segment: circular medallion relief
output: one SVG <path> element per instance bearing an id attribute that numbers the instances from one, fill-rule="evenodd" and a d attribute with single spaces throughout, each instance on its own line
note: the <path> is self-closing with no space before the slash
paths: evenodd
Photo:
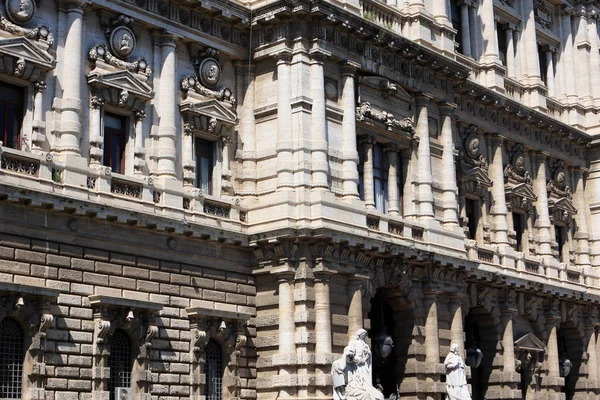
<path id="1" fill-rule="evenodd" d="M 325 83 L 325 94 L 328 99 L 333 100 L 337 100 L 338 95 L 337 90 L 337 86 L 334 81 L 328 80 Z"/>
<path id="2" fill-rule="evenodd" d="M 124 26 L 120 26 L 115 29 L 111 34 L 110 39 L 111 50 L 117 57 L 122 58 L 126 58 L 131 55 L 135 48 L 136 44 L 136 40 L 132 30 Z"/>
<path id="3" fill-rule="evenodd" d="M 566 183 L 566 176 L 564 172 L 565 171 L 558 171 L 556 174 L 556 183 L 559 189 L 563 189 L 565 187 Z"/>
<path id="4" fill-rule="evenodd" d="M 467 139 L 466 146 L 466 150 L 468 155 L 472 158 L 478 157 L 479 153 L 480 145 L 480 141 L 479 137 L 475 134 L 471 134 Z"/>
<path id="5" fill-rule="evenodd" d="M 517 153 L 519 154 L 516 154 L 514 159 L 513 166 L 516 172 L 522 175 L 525 171 L 525 159 L 523 154 L 521 153 Z"/>
<path id="6" fill-rule="evenodd" d="M 10 20 L 17 24 L 24 24 L 30 22 L 33 18 L 35 14 L 36 10 L 36 6 L 34 0 L 6 0 L 5 5 L 8 16 Z"/>
<path id="7" fill-rule="evenodd" d="M 198 70 L 199 79 L 203 85 L 208 87 L 212 87 L 217 84 L 220 78 L 221 72 L 221 67 L 215 59 L 211 58 L 205 58 L 200 64 Z"/>

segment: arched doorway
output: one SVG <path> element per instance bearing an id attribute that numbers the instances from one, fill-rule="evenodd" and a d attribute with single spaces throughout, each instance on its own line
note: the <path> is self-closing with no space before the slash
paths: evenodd
<path id="1" fill-rule="evenodd" d="M 485 400 L 490 382 L 490 377 L 492 373 L 498 340 L 498 335 L 495 328 L 495 321 L 486 309 L 479 307 L 470 309 L 465 321 L 465 334 L 466 338 L 465 347 L 467 350 L 467 362 L 471 368 L 471 376 L 468 383 L 470 383 L 472 388 L 472 400 Z M 483 356 L 478 366 L 474 363 L 473 356 L 469 357 L 469 355 L 474 355 L 479 350 Z"/>

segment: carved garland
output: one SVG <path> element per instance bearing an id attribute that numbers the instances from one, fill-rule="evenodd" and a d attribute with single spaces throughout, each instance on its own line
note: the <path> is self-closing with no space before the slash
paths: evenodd
<path id="1" fill-rule="evenodd" d="M 410 133 L 411 135 L 415 133 L 414 126 L 414 122 L 409 118 L 405 118 L 401 120 L 396 119 L 393 114 L 385 111 L 379 112 L 372 110 L 371 106 L 369 102 L 363 102 L 356 109 L 356 116 L 359 121 L 363 121 L 367 118 L 384 124 L 389 132 L 394 128 Z"/>

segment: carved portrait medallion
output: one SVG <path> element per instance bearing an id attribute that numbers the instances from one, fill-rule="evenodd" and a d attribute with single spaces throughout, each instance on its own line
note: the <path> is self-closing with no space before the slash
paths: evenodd
<path id="1" fill-rule="evenodd" d="M 479 154 L 480 146 L 480 140 L 477 134 L 470 134 L 467 139 L 466 144 L 466 151 L 468 155 L 472 158 L 476 158 Z"/>
<path id="2" fill-rule="evenodd" d="M 205 58 L 200 64 L 198 68 L 198 75 L 201 82 L 204 86 L 209 87 L 214 87 L 218 82 L 220 78 L 221 72 L 221 67 L 217 61 L 213 58 Z"/>
<path id="3" fill-rule="evenodd" d="M 516 172 L 521 175 L 525 172 L 525 159 L 523 153 L 516 153 L 514 157 L 513 166 Z"/>
<path id="4" fill-rule="evenodd" d="M 8 16 L 11 21 L 17 24 L 24 24 L 30 22 L 33 18 L 35 14 L 36 10 L 36 5 L 34 0 L 6 0 L 5 5 L 6 11 Z"/>
<path id="5" fill-rule="evenodd" d="M 566 184 L 566 177 L 565 172 L 561 169 L 556 172 L 556 176 L 555 179 L 557 187 L 562 190 L 563 189 L 565 188 Z"/>
<path id="6" fill-rule="evenodd" d="M 119 26 L 112 31 L 110 37 L 110 44 L 112 52 L 118 57 L 124 59 L 131 55 L 135 48 L 136 44 L 136 39 L 131 29 L 125 26 Z"/>

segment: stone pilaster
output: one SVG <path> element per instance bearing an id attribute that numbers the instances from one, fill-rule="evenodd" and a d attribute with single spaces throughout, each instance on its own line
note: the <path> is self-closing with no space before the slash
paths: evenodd
<path id="1" fill-rule="evenodd" d="M 596 67 L 600 64 L 600 54 L 596 51 L 591 51 L 589 60 L 590 82 L 592 92 L 592 96 L 594 100 L 594 106 L 599 107 L 600 105 L 600 69 Z M 598 49 L 600 45 L 599 43 L 597 22 L 598 20 L 598 9 L 592 8 L 589 12 L 587 17 L 588 31 L 588 36 L 590 40 L 590 45 L 591 49 Z"/>
<path id="2" fill-rule="evenodd" d="M 103 147 L 102 124 L 101 122 L 102 108 L 104 104 L 104 99 L 97 95 L 92 95 L 90 103 L 90 118 L 91 122 L 89 138 L 90 142 L 90 148 L 89 152 L 90 162 L 90 166 L 95 167 L 102 167 Z"/>
<path id="3" fill-rule="evenodd" d="M 468 2 L 464 1 L 459 2 L 461 27 L 460 25 L 461 33 L 461 45 L 462 53 L 466 56 L 472 56 L 471 47 L 470 27 L 469 18 L 469 6 Z"/>
<path id="4" fill-rule="evenodd" d="M 417 117 L 416 134 L 419 139 L 419 144 L 417 154 L 417 169 L 416 173 L 417 183 L 417 187 L 418 219 L 434 219 L 432 186 L 433 180 L 432 175 L 430 145 L 428 117 L 428 106 L 432 96 L 420 92 L 415 98 L 416 105 L 417 109 L 416 113 Z"/>
<path id="5" fill-rule="evenodd" d="M 176 97 L 176 80 L 177 76 L 176 61 L 176 36 L 168 34 L 161 34 L 156 36 L 160 44 L 162 64 L 160 72 L 160 82 L 158 92 L 158 113 L 159 117 L 157 161 L 157 177 L 165 179 L 175 179 L 176 171 L 175 165 L 177 152 L 176 145 L 177 130 L 176 129 L 176 115 L 178 117 Z"/>
<path id="6" fill-rule="evenodd" d="M 481 31 L 483 38 L 483 54 L 480 61 L 487 64 L 494 63 L 500 65 L 500 62 L 498 54 L 498 44 L 496 28 L 496 22 L 494 16 L 494 7 L 493 0 L 481 0 L 480 10 L 480 14 L 482 27 Z"/>
<path id="7" fill-rule="evenodd" d="M 296 390 L 294 382 L 296 351 L 295 323 L 294 280 L 294 273 L 290 271 L 278 273 L 279 293 L 279 338 L 278 355 L 280 367 L 278 374 L 278 378 L 282 387 L 279 392 L 279 398 L 291 397 L 295 394 Z M 290 382 L 286 382 L 286 378 L 290 378 Z"/>
<path id="8" fill-rule="evenodd" d="M 551 245 L 551 222 L 549 216 L 546 171 L 546 154 L 539 152 L 541 153 L 533 153 L 532 157 L 535 161 L 536 170 L 534 184 L 535 191 L 538 197 L 535 205 L 538 216 L 536 220 L 535 227 L 537 230 L 538 246 L 536 251 L 537 255 L 550 257 L 552 256 Z"/>
<path id="9" fill-rule="evenodd" d="M 453 129 L 453 113 L 457 106 L 452 103 L 441 103 L 438 108 L 442 119 L 441 132 L 441 138 L 443 147 L 442 160 L 442 177 L 443 207 L 444 213 L 442 223 L 444 227 L 451 228 L 458 226 L 458 204 L 457 200 L 458 192 L 455 161 L 455 151 Z"/>
<path id="10" fill-rule="evenodd" d="M 384 150 L 388 156 L 389 167 L 388 172 L 388 214 L 394 216 L 399 215 L 399 209 L 398 177 L 397 173 L 398 169 L 398 147 L 392 143 L 385 146 Z"/>
<path id="11" fill-rule="evenodd" d="M 546 84 L 548 91 L 548 97 L 556 97 L 555 77 L 553 59 L 554 49 L 550 47 L 546 47 L 544 50 L 544 56 L 546 60 Z"/>
<path id="12" fill-rule="evenodd" d="M 578 4 L 574 16 L 576 23 L 577 31 L 574 40 L 574 55 L 577 60 L 576 66 L 577 80 L 577 93 L 579 98 L 582 99 L 585 105 L 591 105 L 592 99 L 590 73 L 590 54 L 591 48 L 588 34 L 587 11 L 585 5 Z M 598 48 L 593 50 L 598 54 Z"/>
<path id="13" fill-rule="evenodd" d="M 537 44 L 536 33 L 536 28 L 534 11 L 533 0 L 521 0 L 521 14 L 524 22 L 522 26 L 523 28 L 521 39 L 523 42 L 523 51 L 525 52 L 525 56 L 520 58 L 522 64 L 524 64 L 523 78 L 527 84 L 541 84 Z"/>
<path id="14" fill-rule="evenodd" d="M 321 52 L 313 52 L 311 55 L 310 74 L 311 80 L 311 95 L 312 101 L 311 124 L 311 132 L 312 152 L 311 156 L 312 172 L 312 187 L 326 190 L 329 186 L 328 181 L 329 168 L 328 159 L 328 146 L 326 129 L 327 125 L 324 88 L 325 84 L 324 75 L 324 62 L 326 55 Z"/>
<path id="15" fill-rule="evenodd" d="M 465 351 L 464 344 L 465 340 L 464 333 L 464 309 L 463 309 L 465 301 L 464 295 L 451 296 L 449 307 L 451 315 L 450 338 L 451 345 L 456 343 L 459 347 L 460 354 L 464 359 Z"/>
<path id="16" fill-rule="evenodd" d="M 502 341 L 503 355 L 503 371 L 506 373 L 515 373 L 515 356 L 514 343 L 513 320 L 516 310 L 508 309 L 503 309 L 502 312 L 501 318 L 503 329 Z"/>
<path id="17" fill-rule="evenodd" d="M 64 64 L 60 81 L 63 92 L 62 99 L 55 101 L 54 108 L 60 111 L 60 122 L 56 128 L 59 139 L 55 150 L 64 155 L 80 155 L 80 139 L 82 132 L 81 116 L 82 112 L 82 91 L 83 85 L 82 78 L 84 57 L 82 53 L 83 45 L 83 12 L 84 2 L 77 0 L 72 1 L 64 1 L 61 5 L 66 11 L 66 33 L 63 54 L 63 58 L 70 61 Z"/>
<path id="18" fill-rule="evenodd" d="M 365 205 L 367 209 L 375 209 L 374 186 L 374 182 L 373 147 L 374 141 L 372 136 L 368 135 L 364 135 L 359 138 L 359 144 L 362 148 L 364 157 L 363 162 L 363 192 Z"/>
<path id="19" fill-rule="evenodd" d="M 504 174 L 503 151 L 504 138 L 498 135 L 493 135 L 490 139 L 492 150 L 492 162 L 490 166 L 490 177 L 493 181 L 492 192 L 493 205 L 490 212 L 494 219 L 494 236 L 493 240 L 495 244 L 505 245 L 509 245 L 508 236 L 507 210 L 504 183 Z"/>
<path id="20" fill-rule="evenodd" d="M 342 96 L 343 120 L 342 125 L 342 145 L 343 169 L 342 173 L 343 181 L 343 196 L 346 198 L 358 198 L 358 172 L 357 168 L 358 158 L 356 134 L 356 113 L 355 109 L 356 105 L 355 96 L 355 75 L 357 66 L 348 64 L 344 64 L 341 68 L 342 77 L 343 81 Z"/>
<path id="21" fill-rule="evenodd" d="M 290 69 L 291 55 L 289 52 L 285 51 L 276 55 L 277 63 L 277 86 L 278 90 L 277 119 L 277 142 L 276 146 L 277 156 L 277 189 L 291 188 L 294 186 L 293 169 L 294 162 L 293 157 L 292 118 L 291 105 L 291 67 Z"/>
<path id="22" fill-rule="evenodd" d="M 424 292 L 424 303 L 427 314 L 425 322 L 425 350 L 426 376 L 425 380 L 428 393 L 427 398 L 433 400 L 440 399 L 440 394 L 433 390 L 436 384 L 439 380 L 438 369 L 440 362 L 439 339 L 438 320 L 438 310 L 437 299 L 438 293 L 433 291 Z"/>
<path id="23" fill-rule="evenodd" d="M 315 333 L 316 337 L 315 352 L 316 373 L 326 374 L 330 372 L 330 365 L 328 361 L 328 357 L 332 351 L 332 328 L 330 302 L 330 291 L 329 287 L 330 277 L 330 273 L 326 271 L 315 272 L 314 290 L 315 292 Z M 319 386 L 316 389 L 316 396 L 321 397 L 328 396 L 330 392 L 329 387 Z"/>
<path id="24" fill-rule="evenodd" d="M 598 361 L 596 351 L 596 339 L 595 326 L 592 324 L 587 324 L 585 328 L 584 344 L 585 350 L 588 356 L 587 362 L 588 384 L 590 398 L 594 395 L 594 389 L 598 390 Z"/>
<path id="25" fill-rule="evenodd" d="M 589 226 L 590 237 L 589 241 L 590 245 L 590 260 L 593 265 L 598 265 L 600 262 L 600 210 L 596 207 L 591 207 L 590 212 L 590 222 Z M 586 186 L 588 204 L 592 205 L 600 202 L 600 159 L 591 160 L 590 166 L 590 170 L 587 181 L 587 188 Z"/>
<path id="26" fill-rule="evenodd" d="M 134 148 L 133 173 L 137 176 L 143 176 L 144 174 L 145 160 L 146 150 L 144 146 L 143 139 L 143 122 L 146 117 L 146 113 L 142 110 L 138 110 L 135 114 L 135 127 Z"/>
<path id="27" fill-rule="evenodd" d="M 509 24 L 505 31 L 507 48 L 506 53 L 506 62 L 507 76 L 511 78 L 515 78 L 516 76 L 515 54 L 514 37 L 514 25 Z"/>
<path id="28" fill-rule="evenodd" d="M 547 325 L 547 329 L 549 333 L 548 337 L 547 350 L 547 369 L 548 377 L 552 380 L 557 380 L 557 378 L 560 378 L 560 368 L 558 342 L 557 332 L 559 321 L 555 320 L 551 320 Z M 551 386 L 553 384 L 550 382 Z"/>
<path id="29" fill-rule="evenodd" d="M 560 12 L 561 29 L 562 33 L 561 37 L 562 53 L 560 61 L 561 65 L 562 78 L 564 83 L 564 87 L 565 93 L 570 102 L 575 102 L 578 100 L 577 89 L 577 80 L 575 74 L 575 66 L 572 29 L 571 21 L 572 11 L 570 8 L 565 8 Z"/>

